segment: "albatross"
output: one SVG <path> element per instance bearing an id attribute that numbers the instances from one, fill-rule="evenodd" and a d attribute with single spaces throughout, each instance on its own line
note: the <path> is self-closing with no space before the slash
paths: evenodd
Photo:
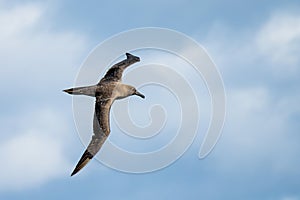
<path id="1" fill-rule="evenodd" d="M 106 73 L 104 77 L 100 80 L 98 84 L 89 86 L 79 87 L 62 90 L 65 92 L 74 95 L 85 95 L 97 98 L 96 99 L 95 104 L 95 108 L 93 122 L 93 133 L 92 138 L 88 146 L 71 174 L 71 176 L 75 175 L 79 171 L 93 158 L 100 149 L 106 140 L 110 133 L 110 109 L 114 101 L 120 99 L 125 98 L 132 95 L 136 95 L 142 98 L 146 97 L 135 89 L 135 87 L 121 83 L 122 79 L 122 74 L 125 69 L 129 66 L 135 63 L 140 61 L 140 58 L 129 53 L 126 53 L 126 59 L 112 66 Z"/>

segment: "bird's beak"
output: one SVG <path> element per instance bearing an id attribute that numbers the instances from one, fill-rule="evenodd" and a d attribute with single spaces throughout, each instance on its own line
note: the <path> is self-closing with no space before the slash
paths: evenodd
<path id="1" fill-rule="evenodd" d="M 137 91 L 133 94 L 139 96 L 142 98 L 145 98 L 145 96 Z"/>

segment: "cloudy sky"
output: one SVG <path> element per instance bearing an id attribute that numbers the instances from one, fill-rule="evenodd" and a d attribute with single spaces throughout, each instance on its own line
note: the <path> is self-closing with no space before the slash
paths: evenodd
<path id="1" fill-rule="evenodd" d="M 296 1 L 212 1 L 208 2 L 175 0 L 171 1 L 109 1 L 105 2 L 95 1 L 78 2 L 72 1 L 12 1 L 0 0 L 0 70 L 1 94 L 0 158 L 1 162 L 0 181 L 0 199 L 52 199 L 65 198 L 80 199 L 84 198 L 93 199 L 245 199 L 300 200 L 300 138 L 299 131 L 300 109 L 299 105 L 300 99 L 299 81 L 300 67 L 300 3 Z M 202 137 L 198 135 L 191 146 L 180 159 L 168 167 L 152 173 L 140 174 L 123 173 L 109 168 L 94 160 L 79 174 L 71 178 L 70 173 L 85 148 L 77 135 L 72 112 L 72 98 L 60 91 L 72 86 L 82 63 L 89 53 L 101 42 L 115 34 L 129 29 L 149 26 L 174 29 L 191 37 L 204 47 L 216 64 L 223 78 L 227 99 L 227 117 L 221 138 L 209 156 L 202 160 L 198 159 L 199 147 Z M 114 124 L 111 131 L 120 132 Z"/>

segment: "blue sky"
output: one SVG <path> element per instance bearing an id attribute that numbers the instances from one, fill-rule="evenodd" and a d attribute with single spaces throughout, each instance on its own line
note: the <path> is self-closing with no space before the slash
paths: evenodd
<path id="1" fill-rule="evenodd" d="M 0 79 L 1 99 L 0 158 L 1 162 L 0 183 L 0 199 L 56 199 L 61 198 L 90 199 L 245 199 L 300 200 L 300 137 L 299 132 L 300 106 L 299 76 L 300 68 L 300 5 L 298 1 L 209 1 L 133 1 L 123 2 L 109 1 L 105 2 L 95 1 L 80 2 L 70 1 L 12 1 L 0 0 Z M 81 64 L 91 50 L 105 39 L 122 31 L 145 26 L 153 26 L 169 28 L 185 33 L 204 46 L 220 70 L 226 88 L 227 102 L 227 117 L 222 136 L 211 154 L 201 161 L 197 157 L 202 137 L 198 136 L 186 153 L 172 165 L 159 171 L 146 174 L 128 174 L 113 170 L 94 160 L 77 176 L 71 178 L 69 174 L 78 160 L 84 148 L 77 135 L 72 113 L 71 98 L 60 91 L 72 86 Z"/>

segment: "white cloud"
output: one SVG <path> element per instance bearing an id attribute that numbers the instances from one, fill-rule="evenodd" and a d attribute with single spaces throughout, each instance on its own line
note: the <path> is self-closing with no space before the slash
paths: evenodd
<path id="1" fill-rule="evenodd" d="M 2 110 L 0 117 L 6 126 L 2 126 L 0 131 L 9 134 L 1 135 L 0 148 L 0 158 L 1 162 L 0 179 L 0 190 L 20 190 L 28 188 L 33 188 L 56 178 L 69 176 L 69 172 L 72 167 L 68 162 L 66 149 L 69 145 L 67 136 L 68 130 L 66 121 L 63 116 L 55 106 L 57 99 L 53 98 L 51 90 L 57 91 L 55 95 L 61 92 L 60 87 L 64 87 L 63 84 L 71 84 L 75 76 L 67 76 L 70 72 L 75 75 L 79 65 L 82 61 L 83 52 L 86 51 L 86 40 L 83 36 L 73 31 L 67 30 L 52 30 L 44 16 L 46 11 L 44 4 L 33 3 L 25 4 L 20 3 L 12 7 L 0 8 L 0 52 L 1 56 L 0 63 L 0 86 L 3 96 L 1 99 Z M 15 112 L 8 111 L 9 108 L 13 108 Z M 37 99 L 34 95 L 37 95 L 42 98 Z M 52 105 L 47 105 L 50 101 Z"/>
<path id="2" fill-rule="evenodd" d="M 292 176 L 299 175 L 298 171 L 300 160 L 297 155 L 300 149 L 297 141 L 299 137 L 294 133 L 295 125 L 290 121 L 294 113 L 300 113 L 296 106 L 296 102 L 300 101 L 300 96 L 291 96 L 280 99 L 274 99 L 270 90 L 261 86 L 258 87 L 244 88 L 230 90 L 227 94 L 228 100 L 227 118 L 224 130 L 224 134 L 216 148 L 218 153 L 216 159 L 218 169 L 227 173 L 237 173 L 237 169 L 242 171 L 247 170 L 255 171 L 260 170 L 263 165 L 271 173 L 273 173 L 280 177 L 285 176 Z"/>
<path id="3" fill-rule="evenodd" d="M 277 196 L 277 199 L 297 199 L 285 188 L 295 188 L 299 171 L 300 160 L 298 155 L 300 150 L 299 145 L 298 122 L 300 97 L 297 93 L 299 82 L 298 78 L 300 62 L 299 15 L 286 12 L 278 12 L 272 14 L 269 19 L 263 20 L 259 26 L 242 29 L 232 28 L 228 26 L 214 26 L 206 40 L 205 45 L 220 69 L 225 83 L 227 96 L 227 114 L 223 134 L 209 159 L 214 160 L 214 165 L 209 165 L 221 176 L 225 175 L 240 183 L 241 178 L 250 182 L 254 180 L 258 187 L 267 185 L 279 188 L 278 192 L 287 196 Z M 289 180 L 283 188 L 280 180 Z M 245 185 L 241 184 L 244 190 Z"/>
<path id="4" fill-rule="evenodd" d="M 298 15 L 282 12 L 271 15 L 271 18 L 263 22 L 260 27 L 247 28 L 247 30 L 235 30 L 225 26 L 214 26 L 205 43 L 205 47 L 208 49 L 221 71 L 225 83 L 227 95 L 227 117 L 223 136 L 217 145 L 227 156 L 221 155 L 218 159 L 220 169 L 230 171 L 238 166 L 241 169 L 255 168 L 259 169 L 262 164 L 266 165 L 280 175 L 298 174 L 297 169 L 300 163 L 300 159 L 295 159 L 297 150 L 299 150 L 298 145 L 292 133 L 296 125 L 292 122 L 294 114 L 299 113 L 296 105 L 300 98 L 295 92 L 290 92 L 292 88 L 285 88 L 284 91 L 276 86 L 281 84 L 282 79 L 277 77 L 285 77 L 285 84 L 289 82 L 296 75 L 295 70 L 299 70 L 300 38 L 300 16 Z M 239 163 L 230 162 L 232 160 L 239 160 Z"/>
<path id="5" fill-rule="evenodd" d="M 258 112 L 263 112 L 263 110 L 267 108 L 269 103 L 270 103 L 270 98 L 266 89 L 262 87 L 252 87 L 254 88 L 249 88 L 237 89 L 228 91 L 228 95 L 230 99 L 230 104 L 228 105 L 234 107 L 234 109 L 230 109 L 233 116 L 241 119 L 246 118 L 253 117 L 253 116 L 258 114 Z"/>
<path id="6" fill-rule="evenodd" d="M 65 146 L 69 145 L 66 141 L 67 137 L 66 132 L 67 130 L 65 120 L 60 117 L 61 113 L 48 110 L 40 111 L 31 115 L 13 119 L 15 122 L 15 127 L 21 129 L 11 137 L 0 143 L 0 160 L 2 161 L 0 173 L 0 190 L 20 190 L 34 187 L 53 179 L 63 176 L 67 176 L 71 168 L 71 165 L 68 161 Z"/>
<path id="7" fill-rule="evenodd" d="M 66 75 L 72 73 L 75 75 L 78 67 L 84 58 L 84 52 L 87 53 L 87 42 L 84 36 L 74 31 L 66 30 L 53 30 L 45 16 L 46 10 L 42 4 L 32 4 L 20 4 L 14 7 L 5 10 L 0 8 L 0 40 L 1 44 L 0 49 L 1 58 L 0 63 L 0 72 L 1 82 L 10 82 L 13 86 L 18 85 L 19 80 L 23 80 L 22 85 L 32 89 L 40 87 L 35 82 L 41 82 L 40 86 L 44 84 L 51 85 L 65 83 Z M 73 78 L 74 76 L 66 78 Z"/>
<path id="8" fill-rule="evenodd" d="M 289 88 L 282 89 L 276 86 L 281 84 L 282 79 L 278 79 L 278 76 L 288 75 L 288 78 L 295 75 L 294 71 L 299 69 L 300 39 L 300 15 L 284 12 L 278 12 L 271 15 L 271 18 L 262 23 L 260 27 L 248 28 L 245 30 L 231 30 L 230 28 L 222 26 L 215 26 L 207 39 L 205 47 L 207 47 L 216 61 L 223 75 L 224 80 L 227 90 L 228 104 L 226 125 L 225 130 L 228 135 L 223 137 L 230 139 L 226 143 L 231 147 L 239 150 L 235 152 L 237 156 L 240 156 L 242 151 L 245 155 L 251 156 L 257 153 L 258 158 L 262 157 L 259 152 L 268 154 L 277 166 L 283 170 L 293 170 L 293 164 L 295 164 L 300 160 L 288 160 L 292 156 L 297 146 L 286 132 L 291 132 L 291 121 L 295 113 L 300 113 L 296 103 L 300 99 L 298 95 Z M 284 157 L 274 158 L 279 154 Z M 287 78 L 285 84 L 290 81 Z M 284 152 L 289 156 L 283 156 Z M 290 144 L 292 148 L 287 148 Z"/>
<path id="9" fill-rule="evenodd" d="M 299 62 L 300 46 L 300 14 L 282 13 L 276 13 L 266 22 L 258 32 L 256 38 L 256 42 L 258 46 L 258 50 L 264 55 L 269 56 L 272 61 L 276 63 L 276 62 L 284 64 L 291 65 L 295 64 Z M 289 66 L 285 66 L 285 69 L 293 70 Z"/>
<path id="10" fill-rule="evenodd" d="M 0 39 L 4 40 L 8 38 L 15 37 L 15 35 L 20 34 L 27 29 L 36 23 L 41 16 L 42 12 L 42 7 L 34 4 L 28 4 L 26 5 L 20 6 L 7 10 L 2 10 L 0 14 Z"/>
<path id="11" fill-rule="evenodd" d="M 225 75 L 233 75 L 232 80 L 241 80 L 246 74 L 249 76 L 255 76 L 252 78 L 260 78 L 260 76 L 271 78 L 274 77 L 282 79 L 294 77 L 300 70 L 300 15 L 292 12 L 281 11 L 272 13 L 269 18 L 265 20 L 258 26 L 254 27 L 250 27 L 240 30 L 229 26 L 216 24 L 212 26 L 204 43 L 209 52 L 222 72 L 223 71 Z"/>

